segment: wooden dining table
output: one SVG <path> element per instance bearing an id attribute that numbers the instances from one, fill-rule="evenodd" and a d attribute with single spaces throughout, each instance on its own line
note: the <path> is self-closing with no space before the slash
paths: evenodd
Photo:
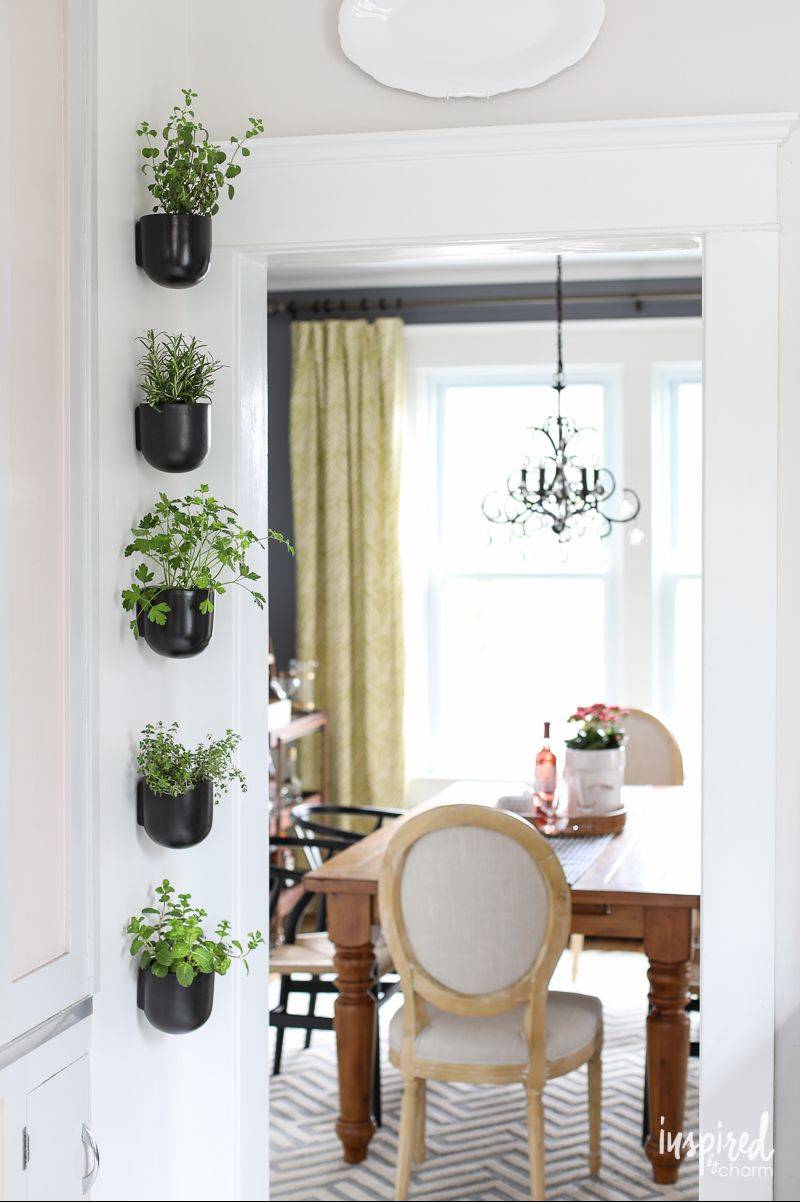
<path id="1" fill-rule="evenodd" d="M 688 986 L 692 944 L 692 913 L 700 907 L 700 808 L 698 795 L 685 787 L 625 787 L 626 823 L 572 886 L 572 933 L 642 942 L 649 961 L 649 1009 L 646 1017 L 649 1135 L 645 1148 L 656 1184 L 673 1184 L 677 1179 L 680 1165 L 673 1152 L 659 1147 L 660 1131 L 683 1132 L 689 1041 Z M 380 919 L 377 910 L 378 883 L 385 847 L 402 818 L 390 822 L 304 877 L 307 889 L 327 894 L 328 931 L 335 948 L 338 993 L 335 1010 L 339 1087 L 339 1116 L 336 1128 L 347 1163 L 358 1163 L 366 1157 L 373 1133 L 372 1088 L 376 1022 L 374 936 Z M 435 797 L 408 811 L 409 815 L 437 805 L 456 803 L 495 805 L 499 798 L 521 792 L 516 782 L 468 782 L 453 783 Z"/>

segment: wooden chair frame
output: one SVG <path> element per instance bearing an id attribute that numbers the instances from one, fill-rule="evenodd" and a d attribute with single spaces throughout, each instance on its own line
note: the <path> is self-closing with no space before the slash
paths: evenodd
<path id="1" fill-rule="evenodd" d="M 379 903 L 382 927 L 404 994 L 402 1043 L 399 1055 L 392 1049 L 389 1055 L 404 1079 L 395 1198 L 406 1199 L 412 1162 L 424 1161 L 426 1084 L 428 1079 L 490 1084 L 521 1083 L 526 1092 L 532 1199 L 545 1198 L 543 1086 L 548 1078 L 566 1073 L 589 1062 L 590 1129 L 590 1172 L 597 1173 L 600 1167 L 600 1111 L 602 1028 L 589 1044 L 570 1056 L 547 1063 L 547 999 L 549 982 L 569 936 L 572 898 L 560 863 L 544 837 L 520 816 L 482 806 L 457 804 L 429 809 L 401 823 L 388 845 L 379 879 Z M 547 920 L 538 956 L 524 975 L 507 987 L 485 994 L 463 994 L 434 979 L 416 960 L 403 919 L 400 895 L 404 862 L 413 845 L 427 833 L 461 826 L 472 826 L 494 831 L 513 839 L 528 853 L 540 872 L 547 892 Z M 487 1017 L 500 1014 L 520 1005 L 527 1005 L 524 1028 L 530 1056 L 524 1065 L 475 1065 L 428 1060 L 415 1055 L 415 1039 L 428 1023 L 427 1003 L 454 1015 Z"/>

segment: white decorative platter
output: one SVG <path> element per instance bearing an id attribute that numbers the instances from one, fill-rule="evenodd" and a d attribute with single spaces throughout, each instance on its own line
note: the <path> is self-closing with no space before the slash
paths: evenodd
<path id="1" fill-rule="evenodd" d="M 339 37 L 344 54 L 356 65 L 384 85 L 432 97 L 486 97 L 539 84 L 582 59 L 595 41 L 605 17 L 605 0 L 344 0 L 339 11 Z"/>

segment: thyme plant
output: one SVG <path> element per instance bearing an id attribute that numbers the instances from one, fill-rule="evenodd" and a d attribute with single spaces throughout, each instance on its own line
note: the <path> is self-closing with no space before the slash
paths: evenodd
<path id="1" fill-rule="evenodd" d="M 210 734 L 193 750 L 186 747 L 177 740 L 179 724 L 173 721 L 168 727 L 160 722 L 146 725 L 141 734 L 137 757 L 137 769 L 153 793 L 175 797 L 187 792 L 204 781 L 213 785 L 215 802 L 238 780 L 243 793 L 247 791 L 246 780 L 241 770 L 234 766 L 234 756 L 242 737 L 229 728 L 221 739 L 213 740 Z"/>

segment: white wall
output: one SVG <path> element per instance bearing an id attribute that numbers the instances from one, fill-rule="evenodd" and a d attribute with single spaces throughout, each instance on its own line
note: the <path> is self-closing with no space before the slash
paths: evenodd
<path id="1" fill-rule="evenodd" d="M 135 127 L 145 116 L 160 125 L 187 80 L 186 26 L 189 4 L 148 0 L 133 6 L 99 2 L 97 47 L 98 315 L 97 457 L 99 464 L 99 783 L 95 841 L 97 923 L 95 1012 L 93 1020 L 93 1107 L 103 1166 L 94 1196 L 101 1199 L 265 1197 L 266 1149 L 258 1134 L 264 1123 L 266 1087 L 266 954 L 254 957 L 248 981 L 237 967 L 216 982 L 214 1011 L 207 1025 L 193 1034 L 170 1038 L 150 1028 L 136 1007 L 135 970 L 122 935 L 128 917 L 148 901 L 149 888 L 165 876 L 192 893 L 213 920 L 230 916 L 237 931 L 266 926 L 266 618 L 229 594 L 219 602 L 212 645 L 201 656 L 185 661 L 164 660 L 133 640 L 118 597 L 132 570 L 121 554 L 132 522 L 152 505 L 160 488 L 177 496 L 208 480 L 218 498 L 237 507 L 254 530 L 265 527 L 266 472 L 264 430 L 248 424 L 247 447 L 239 437 L 254 403 L 263 415 L 263 397 L 241 393 L 238 350 L 232 341 L 236 286 L 230 256 L 216 256 L 209 279 L 191 293 L 173 292 L 151 284 L 134 265 L 134 219 L 149 209 L 138 170 Z M 135 824 L 133 753 L 138 732 L 148 720 L 180 718 L 189 740 L 237 726 L 244 732 L 241 760 L 251 787 L 244 799 L 232 793 L 216 808 L 212 833 L 200 847 L 172 852 L 151 843 Z M 149 468 L 133 447 L 135 336 L 150 327 L 197 333 L 230 369 L 221 374 L 212 412 L 212 450 L 207 464 L 196 472 L 171 478 Z M 236 1058 L 246 1029 L 254 1075 Z M 241 1100 L 246 1094 L 257 1131 L 248 1130 Z M 247 456 L 261 460 L 264 475 L 252 476 Z M 254 330 L 251 341 L 265 353 L 265 343 Z"/>
<path id="2" fill-rule="evenodd" d="M 192 0 L 188 58 L 183 57 L 180 33 L 187 0 L 146 0 L 134 9 L 100 0 L 100 86 L 101 294 L 101 446 L 107 461 L 103 499 L 103 550 L 110 553 L 118 532 L 148 493 L 142 473 L 130 484 L 130 449 L 119 409 L 129 405 L 130 337 L 145 321 L 166 320 L 173 297 L 155 295 L 132 271 L 126 232 L 134 215 L 135 180 L 128 132 L 139 117 L 160 114 L 182 82 L 197 87 L 212 134 L 222 137 L 239 130 L 250 113 L 264 114 L 270 135 L 800 109 L 800 76 L 796 65 L 800 12 L 797 0 L 764 0 L 756 6 L 722 0 L 607 0 L 608 20 L 587 59 L 539 88 L 487 101 L 434 101 L 390 91 L 370 80 L 340 56 L 336 40 L 337 0 L 271 0 L 255 5 L 245 0 Z M 800 475 L 794 470 L 800 441 L 800 343 L 800 143 L 796 135 L 782 154 L 782 300 L 780 504 L 786 518 L 779 543 L 781 584 L 779 716 L 777 909 L 782 921 L 777 986 L 776 1197 L 795 1197 L 800 1189 L 800 1156 L 795 1133 L 800 1122 L 800 941 L 800 874 L 795 870 L 800 841 L 800 764 L 796 736 L 800 713 L 795 683 L 800 655 L 800 630 L 793 610 L 800 585 L 800 545 L 792 516 L 800 510 Z M 102 645 L 111 648 L 120 677 L 102 700 L 111 744 L 104 751 L 105 834 L 101 842 L 109 911 L 105 916 L 103 962 L 109 973 L 124 976 L 121 959 L 115 959 L 122 911 L 137 903 L 141 864 L 132 864 L 130 833 L 121 814 L 129 784 L 122 767 L 124 734 L 113 709 L 127 696 L 145 709 L 140 665 L 114 621 L 113 600 L 122 576 L 109 560 Z M 119 1079 L 98 1084 L 128 1114 L 142 1100 L 150 1072 L 164 1085 L 161 1056 L 141 1060 L 137 1042 L 119 1054 Z M 142 1156 L 131 1163 L 132 1186 L 155 1188 L 156 1182 Z M 162 1195 L 177 1183 L 168 1175 L 156 1183 Z M 137 1084 L 130 1105 L 124 1095 L 129 1079 Z"/>
<path id="3" fill-rule="evenodd" d="M 800 25 L 800 6 L 793 0 L 732 0 L 606 0 L 606 22 L 585 60 L 537 88 L 487 100 L 434 100 L 382 87 L 340 55 L 336 22 L 341 0 L 271 0 L 257 5 L 244 0 L 194 0 L 190 43 L 192 80 L 209 110 L 212 134 L 227 136 L 241 125 L 242 113 L 262 113 L 270 135 L 322 133 L 783 110 L 800 108 L 800 80 L 796 64 Z M 503 7 L 487 7 L 488 19 L 497 19 Z"/>

